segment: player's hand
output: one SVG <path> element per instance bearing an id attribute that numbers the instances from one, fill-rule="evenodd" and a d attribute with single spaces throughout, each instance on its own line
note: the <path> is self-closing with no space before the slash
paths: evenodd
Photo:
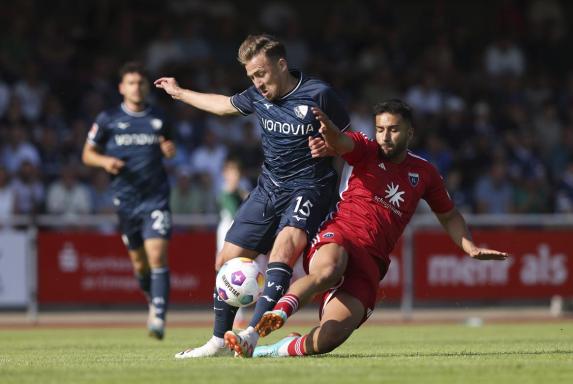
<path id="1" fill-rule="evenodd" d="M 472 258 L 480 260 L 506 260 L 510 256 L 508 253 L 490 249 L 481 248 L 477 248 L 471 252 L 470 255 Z"/>
<path id="2" fill-rule="evenodd" d="M 311 156 L 314 158 L 321 157 L 336 156 L 337 154 L 334 149 L 328 146 L 322 137 L 309 137 L 308 144 L 311 152 Z"/>
<path id="3" fill-rule="evenodd" d="M 162 89 L 173 98 L 177 100 L 182 88 L 178 84 L 175 78 L 169 77 L 163 77 L 154 81 L 154 85 L 158 88 Z"/>
<path id="4" fill-rule="evenodd" d="M 160 147 L 163 154 L 165 158 L 169 159 L 175 156 L 176 152 L 176 147 L 173 141 L 165 139 L 165 137 L 161 136 L 159 138 Z"/>
<path id="5" fill-rule="evenodd" d="M 125 165 L 125 162 L 119 159 L 112 157 L 108 157 L 104 163 L 103 167 L 106 171 L 107 172 L 114 175 L 117 175 Z"/>
<path id="6" fill-rule="evenodd" d="M 311 107 L 312 111 L 316 118 L 320 123 L 319 133 L 321 134 L 324 139 L 326 146 L 333 148 L 337 146 L 335 144 L 341 134 L 339 129 L 328 117 L 322 110 L 316 107 Z"/>

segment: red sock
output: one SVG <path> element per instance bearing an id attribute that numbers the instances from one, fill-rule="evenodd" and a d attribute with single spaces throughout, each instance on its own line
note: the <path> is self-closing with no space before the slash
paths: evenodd
<path id="1" fill-rule="evenodd" d="M 299 306 L 299 300 L 297 296 L 292 294 L 287 294 L 281 297 L 273 309 L 276 310 L 280 310 L 284 311 L 289 318 L 294 312 L 296 312 Z"/>
<path id="2" fill-rule="evenodd" d="M 287 348 L 289 356 L 302 356 L 306 355 L 305 346 L 305 342 L 308 336 L 309 335 L 303 335 L 305 336 L 297 337 L 290 342 Z"/>

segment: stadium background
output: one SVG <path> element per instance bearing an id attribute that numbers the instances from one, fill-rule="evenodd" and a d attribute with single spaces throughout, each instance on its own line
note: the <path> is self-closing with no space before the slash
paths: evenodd
<path id="1" fill-rule="evenodd" d="M 249 33 L 271 32 L 286 43 L 290 65 L 331 82 L 348 106 L 354 128 L 372 136 L 371 104 L 389 97 L 403 97 L 417 111 L 414 151 L 438 166 L 457 205 L 466 213 L 499 215 L 572 213 L 573 205 L 573 57 L 570 25 L 572 4 L 565 1 L 383 1 L 289 2 L 219 1 L 22 1 L 2 2 L 0 16 L 0 227 L 8 229 L 13 216 L 33 218 L 45 213 L 71 224 L 86 214 L 109 214 L 113 209 L 105 172 L 81 167 L 80 155 L 86 134 L 98 112 L 119 102 L 116 71 L 123 62 L 136 59 L 145 63 L 152 79 L 162 75 L 174 75 L 184 87 L 229 95 L 250 85 L 235 57 L 240 42 Z M 217 215 L 217 196 L 222 186 L 221 169 L 224 159 L 231 155 L 240 158 L 245 168 L 245 185 L 254 184 L 262 156 L 255 121 L 248 118 L 215 118 L 152 91 L 152 99 L 171 116 L 179 155 L 167 163 L 176 200 L 171 206 L 175 214 Z M 191 229 L 200 236 L 213 231 L 213 220 L 197 221 Z M 212 262 L 212 247 L 195 255 L 194 265 Z M 61 235 L 63 227 L 44 226 L 40 220 L 41 236 Z M 96 228 L 101 233 L 114 232 L 114 226 L 104 222 Z M 51 258 L 59 258 L 69 238 L 64 238 Z M 74 225 L 64 229 L 69 234 L 87 227 Z M 565 243 L 566 231 L 554 242 Z M 571 273 L 564 282 L 570 290 Z M 565 249 L 567 267 L 571 252 Z"/>

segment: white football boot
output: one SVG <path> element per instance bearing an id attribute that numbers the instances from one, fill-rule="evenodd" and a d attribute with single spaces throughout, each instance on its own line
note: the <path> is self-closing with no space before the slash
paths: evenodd
<path id="1" fill-rule="evenodd" d="M 233 352 L 226 347 L 224 340 L 225 339 L 214 336 L 206 342 L 203 346 L 196 348 L 188 349 L 178 353 L 174 355 L 176 359 L 201 358 L 210 357 L 229 356 L 233 356 Z"/>

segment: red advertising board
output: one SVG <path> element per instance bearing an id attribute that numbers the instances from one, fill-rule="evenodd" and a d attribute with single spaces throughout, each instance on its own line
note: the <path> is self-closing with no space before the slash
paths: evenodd
<path id="1" fill-rule="evenodd" d="M 145 302 L 140 291 L 125 247 L 119 235 L 108 235 L 96 233 L 80 233 L 76 232 L 62 233 L 40 232 L 38 236 L 38 299 L 40 304 L 115 304 Z M 169 260 L 171 275 L 171 303 L 201 304 L 211 302 L 214 283 L 215 234 L 211 232 L 192 232 L 184 234 L 174 234 L 169 249 Z"/>
<path id="2" fill-rule="evenodd" d="M 571 231 L 559 230 L 482 230 L 473 232 L 476 243 L 481 246 L 505 250 L 513 254 L 509 260 L 502 262 L 473 260 L 456 247 L 445 233 L 439 230 L 417 231 L 414 236 L 414 289 L 416 301 L 542 299 L 557 295 L 573 297 L 573 242 L 569 241 Z M 38 299 L 41 304 L 115 304 L 144 302 L 124 246 L 119 236 L 94 233 L 60 233 L 40 232 L 38 236 L 38 268 L 39 282 Z M 211 232 L 192 232 L 173 235 L 169 252 L 171 276 L 171 302 L 181 304 L 205 304 L 211 302 L 214 277 L 215 234 Z M 403 284 L 402 240 L 391 253 L 391 266 L 384 280 L 380 283 L 379 298 L 390 303 L 401 300 Z"/>
<path id="3" fill-rule="evenodd" d="M 488 300 L 529 299 L 549 298 L 554 295 L 573 296 L 573 244 L 571 240 L 571 231 L 561 230 L 483 230 L 473 232 L 475 242 L 480 246 L 503 250 L 512 254 L 511 258 L 503 262 L 473 260 L 456 247 L 444 232 L 431 231 L 419 232 L 414 236 L 414 285 L 416 300 L 447 300 L 454 299 L 477 300 L 484 299 Z"/>

